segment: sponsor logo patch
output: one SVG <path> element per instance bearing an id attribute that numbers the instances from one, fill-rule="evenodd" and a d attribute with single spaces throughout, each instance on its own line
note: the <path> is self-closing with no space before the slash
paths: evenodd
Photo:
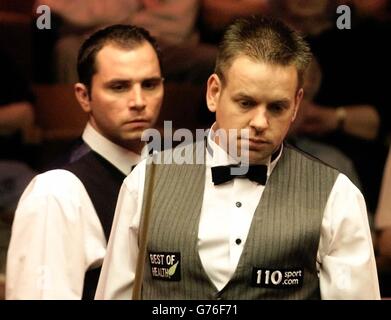
<path id="1" fill-rule="evenodd" d="M 270 288 L 275 288 L 284 289 L 300 287 L 303 285 L 304 270 L 299 268 L 289 269 L 270 269 L 253 267 L 251 284 L 255 287 Z"/>
<path id="2" fill-rule="evenodd" d="M 149 262 L 150 260 L 152 278 L 157 280 L 174 281 L 181 281 L 180 260 L 180 252 L 149 252 Z"/>

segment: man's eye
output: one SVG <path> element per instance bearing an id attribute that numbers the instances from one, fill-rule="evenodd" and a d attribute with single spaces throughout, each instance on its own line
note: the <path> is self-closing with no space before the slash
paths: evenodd
<path id="1" fill-rule="evenodd" d="M 148 81 L 143 81 L 142 84 L 142 88 L 146 90 L 153 90 L 157 88 L 159 86 L 160 82 L 159 80 L 146 80 Z"/>
<path id="2" fill-rule="evenodd" d="M 273 104 L 269 105 L 269 108 L 268 108 L 271 112 L 275 113 L 279 113 L 283 112 L 284 108 L 285 109 L 283 105 L 276 103 L 277 104 Z"/>
<path id="3" fill-rule="evenodd" d="M 156 83 L 155 83 L 151 81 L 145 81 L 147 82 L 143 82 L 142 86 L 144 90 L 145 89 L 148 90 L 152 90 L 156 88 Z"/>
<path id="4" fill-rule="evenodd" d="M 242 108 L 250 108 L 254 106 L 255 104 L 255 102 L 254 101 L 246 100 L 241 100 L 240 99 L 239 104 Z"/>
<path id="5" fill-rule="evenodd" d="M 110 88 L 111 90 L 119 92 L 126 90 L 127 87 L 125 85 L 117 84 L 116 85 L 112 85 Z"/>

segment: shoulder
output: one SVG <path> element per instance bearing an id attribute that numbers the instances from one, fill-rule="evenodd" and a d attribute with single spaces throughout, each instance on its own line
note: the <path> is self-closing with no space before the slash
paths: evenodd
<path id="1" fill-rule="evenodd" d="M 23 193 L 18 203 L 15 215 L 15 225 L 29 225 L 32 223 L 43 223 L 49 219 L 53 228 L 58 228 L 60 225 L 65 226 L 69 223 L 73 226 L 79 223 L 80 219 L 95 219 L 96 213 L 93 205 L 83 185 L 77 177 L 68 171 L 60 169 L 56 169 L 38 175 L 32 180 Z M 53 224 L 53 220 L 59 222 Z"/>
<path id="2" fill-rule="evenodd" d="M 149 157 L 149 162 L 153 161 L 153 163 L 158 164 L 170 165 L 173 164 L 202 164 L 205 162 L 206 142 L 204 139 L 194 142 L 186 141 L 180 144 L 174 148 L 165 150 L 159 152 L 155 152 L 152 156 Z"/>
<path id="3" fill-rule="evenodd" d="M 72 173 L 66 170 L 60 169 L 51 170 L 35 176 L 25 190 L 20 201 L 26 201 L 27 199 L 42 198 L 46 198 L 50 197 L 61 200 L 70 201 L 76 201 L 82 197 L 86 192 L 86 191 L 81 181 Z"/>
<path id="4" fill-rule="evenodd" d="M 359 199 L 360 201 L 364 201 L 364 198 L 362 193 L 358 187 L 344 174 L 343 173 L 339 173 L 333 187 L 332 193 L 336 194 L 340 194 L 345 200 L 347 199 L 348 195 L 353 198 Z"/>
<path id="5" fill-rule="evenodd" d="M 288 157 L 289 161 L 294 159 L 299 161 L 307 165 L 312 165 L 330 172 L 334 174 L 336 178 L 340 172 L 336 169 L 318 158 L 300 149 L 289 144 L 284 144 L 284 149 L 283 154 Z"/>

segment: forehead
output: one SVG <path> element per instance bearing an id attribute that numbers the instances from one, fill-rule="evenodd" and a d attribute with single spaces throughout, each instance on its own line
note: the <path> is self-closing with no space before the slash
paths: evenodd
<path id="1" fill-rule="evenodd" d="M 94 76 L 106 79 L 114 78 L 127 79 L 135 79 L 156 76 L 160 76 L 160 68 L 157 55 L 153 47 L 148 42 L 144 42 L 131 48 L 124 48 L 111 44 L 105 45 L 97 54 L 95 62 L 96 70 Z"/>
<path id="2" fill-rule="evenodd" d="M 285 66 L 258 61 L 242 55 L 235 58 L 225 72 L 225 76 L 226 88 L 233 94 L 240 93 L 250 95 L 255 98 L 264 96 L 280 98 L 292 98 L 296 93 L 298 82 L 298 75 L 296 67 L 292 65 Z"/>

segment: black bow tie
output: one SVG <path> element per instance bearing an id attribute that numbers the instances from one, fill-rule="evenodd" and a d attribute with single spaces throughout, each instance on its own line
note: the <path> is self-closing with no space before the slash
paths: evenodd
<path id="1" fill-rule="evenodd" d="M 245 177 L 252 181 L 256 182 L 259 184 L 265 185 L 267 178 L 267 165 L 250 165 L 246 174 L 242 175 L 236 175 L 232 174 L 231 169 L 234 168 L 239 168 L 239 165 L 228 165 L 226 166 L 217 166 L 211 168 L 212 174 L 212 180 L 215 185 L 219 185 L 232 180 L 233 179 L 239 177 Z"/>

